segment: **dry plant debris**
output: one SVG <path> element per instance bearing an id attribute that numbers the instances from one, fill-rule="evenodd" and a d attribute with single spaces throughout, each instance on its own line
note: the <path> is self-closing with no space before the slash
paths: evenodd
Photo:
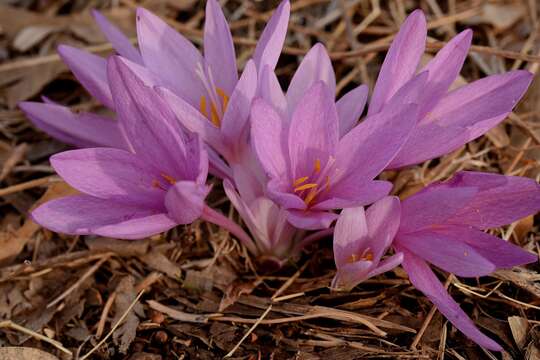
<path id="1" fill-rule="evenodd" d="M 329 292 L 328 286 L 335 272 L 329 240 L 310 246 L 309 253 L 272 274 L 258 274 L 243 249 L 226 234 L 200 221 L 144 241 L 129 242 L 106 238 L 61 236 L 39 228 L 26 214 L 39 203 L 74 192 L 54 175 L 47 157 L 67 147 L 35 129 L 16 107 L 18 101 L 36 98 L 40 93 L 75 110 L 102 111 L 66 70 L 54 48 L 63 42 L 103 55 L 112 51 L 93 22 L 89 10 L 97 7 L 128 34 L 134 36 L 134 8 L 140 4 L 153 11 L 198 44 L 201 40 L 205 2 L 192 0 L 93 1 L 9 0 L 0 5 L 0 281 L 0 359 L 212 359 L 225 357 L 247 359 L 352 359 L 356 358 L 399 359 L 540 359 L 540 276 L 538 264 L 471 281 L 444 276 L 450 292 L 481 328 L 511 350 L 500 355 L 484 352 L 451 327 L 409 283 L 401 269 L 372 279 L 346 294 Z M 331 53 L 341 93 L 361 82 L 372 87 L 390 41 L 410 9 L 422 8 L 428 16 L 430 33 L 429 51 L 435 51 L 462 28 L 471 27 L 475 32 L 474 43 L 459 82 L 466 83 L 483 76 L 519 68 L 537 73 L 540 65 L 540 6 L 536 0 L 391 0 L 294 0 L 286 47 L 280 61 L 280 80 L 287 81 L 301 58 L 314 43 L 323 42 Z M 404 197 L 433 181 L 443 179 L 456 170 L 477 170 L 540 178 L 540 81 L 537 75 L 523 102 L 509 119 L 483 137 L 441 159 L 398 172 L 387 172 L 383 176 L 394 181 L 397 194 Z M 221 0 L 232 28 L 241 68 L 246 62 L 260 32 L 277 1 L 249 1 Z M 533 252 L 539 253 L 539 224 L 532 216 L 497 232 Z M 212 203 L 225 204 L 217 194 Z"/>

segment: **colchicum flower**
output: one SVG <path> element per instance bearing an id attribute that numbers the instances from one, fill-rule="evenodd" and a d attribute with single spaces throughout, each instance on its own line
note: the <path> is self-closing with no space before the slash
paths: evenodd
<path id="1" fill-rule="evenodd" d="M 363 207 L 344 209 L 337 220 L 334 231 L 333 249 L 337 272 L 332 282 L 332 288 L 350 290 L 358 284 L 372 277 L 390 270 L 399 265 L 403 258 L 403 254 L 398 253 L 381 261 L 382 256 L 387 252 L 398 230 L 400 221 L 400 203 L 398 197 L 388 196 L 373 204 L 365 212 Z"/>
<path id="2" fill-rule="evenodd" d="M 92 234 L 127 239 L 138 239 L 165 231 L 179 224 L 188 224 L 200 217 L 223 227 L 235 234 L 251 251 L 255 251 L 247 234 L 237 225 L 205 205 L 204 200 L 210 189 L 205 183 L 208 171 L 208 158 L 202 143 L 197 135 L 185 132 L 177 119 L 162 99 L 142 82 L 119 57 L 111 57 L 108 63 L 108 70 L 114 105 L 118 115 L 120 126 L 124 132 L 131 151 L 111 148 L 91 148 L 64 152 L 51 157 L 51 163 L 58 174 L 69 184 L 82 193 L 47 202 L 32 212 L 32 216 L 37 223 L 53 231 L 71 234 Z"/>
<path id="3" fill-rule="evenodd" d="M 471 44 L 472 30 L 465 30 L 452 39 L 419 73 L 427 72 L 428 76 L 424 87 L 420 93 L 409 94 L 419 106 L 419 121 L 411 136 L 388 167 L 393 169 L 415 164 L 444 155 L 479 137 L 505 119 L 525 92 L 534 76 L 527 71 L 517 70 L 498 75 L 492 75 L 456 89 L 448 91 L 450 87 L 459 74 Z M 425 17 L 421 10 L 416 10 L 406 20 L 393 42 L 387 54 L 379 74 L 369 106 L 368 115 L 372 115 L 384 110 L 386 105 L 400 89 L 414 78 L 425 48 L 427 30 Z"/>
<path id="4" fill-rule="evenodd" d="M 540 185 L 531 179 L 493 174 L 468 172 L 459 172 L 454 178 L 447 182 L 433 184 L 402 202 L 400 226 L 393 245 L 397 252 L 403 253 L 402 266 L 408 274 L 412 284 L 429 298 L 454 326 L 481 346 L 494 350 L 502 350 L 498 344 L 480 332 L 469 317 L 449 295 L 428 264 L 432 264 L 444 270 L 462 277 L 472 277 L 485 276 L 500 268 L 508 268 L 537 261 L 537 256 L 521 249 L 517 246 L 482 231 L 511 223 L 540 210 Z"/>
<path id="5" fill-rule="evenodd" d="M 160 86 L 169 90 L 166 97 L 172 99 L 174 103 L 181 101 L 196 109 L 200 116 L 188 120 L 183 112 L 180 120 L 188 129 L 197 133 L 228 160 L 234 160 L 239 147 L 244 145 L 247 135 L 245 130 L 251 101 L 257 90 L 257 69 L 267 66 L 274 69 L 284 43 L 290 10 L 289 0 L 282 3 L 268 23 L 255 50 L 252 61 L 248 62 L 242 76 L 238 79 L 235 53 L 231 34 L 221 9 L 216 0 L 207 0 L 204 32 L 204 58 L 192 43 L 156 16 L 141 7 L 137 11 L 137 34 L 140 51 L 134 48 L 127 37 L 97 12 L 93 12 L 97 22 L 115 49 L 148 85 Z M 112 136 L 120 133 L 115 122 L 108 123 L 109 119 L 86 114 L 74 114 L 68 109 L 59 105 L 22 102 L 20 107 L 38 127 L 56 137 L 76 146 L 110 146 L 117 143 L 116 147 L 124 148 L 125 140 Z M 116 110 L 106 69 L 106 59 L 69 46 L 61 45 L 58 50 L 62 58 L 89 93 L 111 110 Z M 211 164 L 218 175 L 224 176 L 229 172 L 217 154 L 208 149 Z M 81 133 L 79 125 L 92 117 L 84 127 L 91 128 L 91 133 L 103 136 L 103 141 L 99 141 L 100 136 L 89 137 Z M 201 118 L 205 119 L 205 124 L 198 123 Z M 215 139 L 212 134 L 220 135 Z"/>
<path id="6" fill-rule="evenodd" d="M 361 123 L 340 139 L 340 126 L 333 94 L 322 81 L 318 81 L 307 90 L 294 109 L 290 119 L 282 115 L 270 104 L 262 99 L 255 99 L 251 113 L 251 133 L 252 143 L 259 160 L 269 178 L 267 189 L 268 197 L 287 210 L 287 219 L 294 226 L 305 229 L 318 229 L 327 228 L 338 216 L 330 210 L 366 205 L 384 197 L 390 190 L 391 184 L 385 181 L 373 180 L 388 164 L 399 150 L 416 122 L 416 106 L 398 101 L 391 103 L 371 121 Z"/>

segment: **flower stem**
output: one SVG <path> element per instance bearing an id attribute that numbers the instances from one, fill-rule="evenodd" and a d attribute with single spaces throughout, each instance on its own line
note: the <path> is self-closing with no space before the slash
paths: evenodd
<path id="1" fill-rule="evenodd" d="M 249 235 L 237 224 L 219 212 L 205 205 L 201 218 L 204 220 L 219 226 L 225 229 L 238 238 L 242 243 L 252 254 L 257 255 L 258 253 L 257 247 Z"/>

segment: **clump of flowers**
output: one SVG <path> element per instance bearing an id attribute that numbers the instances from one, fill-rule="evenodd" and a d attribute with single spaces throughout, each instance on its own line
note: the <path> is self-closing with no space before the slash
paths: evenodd
<path id="1" fill-rule="evenodd" d="M 50 162 L 59 175 L 82 194 L 46 202 L 31 213 L 36 222 L 53 231 L 82 235 L 93 234 L 126 239 L 139 239 L 161 233 L 179 225 L 202 219 L 224 228 L 236 237 L 255 258 L 273 260 L 278 266 L 310 243 L 333 233 L 333 248 L 337 271 L 330 287 L 336 290 L 350 290 L 367 279 L 402 265 L 414 287 L 423 292 L 456 327 L 481 346 L 494 350 L 502 350 L 496 342 L 482 334 L 444 289 L 430 265 L 463 277 L 485 276 L 500 268 L 508 268 L 537 261 L 537 256 L 483 231 L 513 222 L 540 210 L 540 186 L 531 179 L 473 172 L 459 172 L 450 181 L 433 184 L 404 200 L 391 195 L 393 183 L 377 179 L 382 171 L 413 165 L 445 154 L 478 137 L 505 119 L 529 86 L 533 74 L 520 70 L 489 76 L 452 91 L 448 89 L 458 75 L 471 44 L 472 32 L 467 30 L 454 37 L 424 68 L 417 69 L 426 44 L 426 19 L 419 9 L 409 16 L 395 38 L 384 61 L 365 116 L 360 119 L 368 98 L 368 86 L 360 85 L 336 101 L 336 80 L 330 59 L 322 43 L 314 46 L 305 56 L 284 93 L 274 71 L 285 39 L 290 10 L 289 1 L 283 1 L 270 19 L 253 54 L 239 75 L 232 36 L 224 15 L 216 0 L 207 1 L 202 55 L 194 45 L 152 13 L 142 8 L 137 10 L 138 50 L 116 27 L 96 11 L 94 17 L 118 54 L 105 59 L 65 45 L 58 48 L 60 55 L 89 93 L 115 113 L 114 119 L 87 113 L 76 113 L 45 98 L 43 103 L 21 102 L 20 107 L 35 125 L 58 139 L 81 148 L 54 155 Z M 246 229 L 208 206 L 205 200 L 212 188 L 206 184 L 208 172 L 221 179 L 226 195 L 241 217 Z"/>

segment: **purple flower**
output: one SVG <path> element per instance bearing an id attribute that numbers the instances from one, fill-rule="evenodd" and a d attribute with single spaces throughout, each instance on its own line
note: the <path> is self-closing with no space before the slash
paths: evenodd
<path id="1" fill-rule="evenodd" d="M 457 89 L 448 91 L 451 85 L 457 77 L 464 62 L 471 44 L 472 30 L 465 30 L 452 39 L 420 72 L 427 72 L 428 76 L 424 87 L 420 93 L 409 94 L 419 106 L 419 122 L 410 137 L 397 156 L 393 159 L 387 168 L 398 168 L 415 164 L 438 157 L 456 149 L 482 135 L 506 118 L 528 87 L 533 76 L 530 72 L 520 70 L 508 72 L 504 74 L 489 76 Z M 426 20 L 421 10 L 416 10 L 407 19 L 400 29 L 388 52 L 380 72 L 369 107 L 368 115 L 373 115 L 383 110 L 386 105 L 415 75 L 425 48 L 426 38 Z"/>
<path id="2" fill-rule="evenodd" d="M 209 190 L 205 184 L 208 168 L 208 159 L 202 143 L 196 135 L 186 133 L 162 99 L 149 88 L 117 57 L 112 57 L 108 65 L 108 76 L 110 80 L 113 104 L 131 151 L 109 148 L 91 148 L 64 152 L 51 157 L 52 165 L 60 176 L 82 194 L 49 201 L 32 212 L 32 216 L 36 222 L 51 230 L 71 234 L 93 234 L 128 239 L 141 238 L 165 231 L 179 224 L 191 223 L 205 212 L 204 200 Z"/>
<path id="3" fill-rule="evenodd" d="M 289 118 L 303 96 L 316 82 L 321 81 L 325 83 L 331 94 L 335 94 L 336 90 L 336 82 L 335 75 L 330 58 L 325 48 L 322 44 L 316 44 L 310 49 L 301 62 L 293 77 L 285 94 L 283 92 L 273 68 L 266 66 L 263 68 L 259 80 L 260 97 L 273 106 L 280 115 L 284 117 Z M 342 136 L 352 129 L 357 123 L 364 109 L 367 99 L 368 93 L 368 89 L 366 85 L 360 85 L 342 96 L 336 103 L 339 121 L 339 126 L 340 136 Z"/>
<path id="4" fill-rule="evenodd" d="M 528 215 L 536 213 L 540 208 L 540 185 L 531 179 L 483 173 L 460 172 L 448 182 L 433 184 L 402 202 L 401 210 L 401 223 L 393 245 L 397 252 L 403 253 L 403 266 L 414 286 L 425 294 L 452 323 L 467 336 L 483 347 L 494 350 L 501 350 L 500 346 L 477 329 L 471 320 L 451 298 L 430 268 L 428 263 L 462 277 L 474 277 L 487 275 L 500 268 L 508 268 L 537 261 L 537 256 L 497 237 L 487 234 L 483 230 L 508 224 Z"/>
<path id="5" fill-rule="evenodd" d="M 321 80 L 310 87 L 295 107 L 290 119 L 280 113 L 263 99 L 256 99 L 252 107 L 251 116 L 252 130 L 251 134 L 253 146 L 262 166 L 270 179 L 267 186 L 268 197 L 287 210 L 287 219 L 296 227 L 307 229 L 319 229 L 328 227 L 338 216 L 330 211 L 334 209 L 360 206 L 374 202 L 387 194 L 392 186 L 389 182 L 372 180 L 387 166 L 404 142 L 416 121 L 416 106 L 399 102 L 390 103 L 383 112 L 376 115 L 376 120 L 362 123 L 340 138 L 340 126 L 333 94 Z"/>
<path id="6" fill-rule="evenodd" d="M 221 9 L 216 0 L 207 0 L 204 32 L 204 58 L 192 43 L 156 16 L 141 7 L 137 11 L 137 34 L 140 51 L 134 48 L 127 37 L 98 12 L 94 12 L 97 23 L 115 49 L 146 84 L 164 87 L 170 91 L 162 90 L 168 100 L 175 104 L 173 111 L 180 111 L 180 121 L 189 129 L 197 133 L 227 159 L 234 159 L 239 147 L 245 145 L 247 121 L 251 100 L 255 94 L 257 83 L 257 69 L 267 66 L 273 69 L 277 62 L 285 38 L 290 9 L 288 0 L 283 1 L 267 25 L 255 50 L 252 61 L 248 62 L 242 75 L 238 80 L 234 47 L 231 34 Z M 110 134 L 120 134 L 117 123 L 93 116 L 93 122 L 84 125 L 89 128 L 93 125 L 92 133 L 103 135 L 104 140 L 96 144 L 100 136 L 89 139 L 81 133 L 79 125 L 90 116 L 73 114 L 66 108 L 56 105 L 24 102 L 19 105 L 29 116 L 36 126 L 62 140 L 77 146 L 111 146 Z M 63 44 L 58 50 L 62 58 L 90 94 L 110 109 L 116 110 L 107 73 L 105 59 Z M 217 154 L 209 149 L 209 155 L 214 172 L 222 176 L 227 175 L 228 170 Z M 124 148 L 125 141 L 119 136 L 115 141 L 117 147 Z M 196 109 L 196 116 L 191 114 L 191 109 Z"/>
<path id="7" fill-rule="evenodd" d="M 363 207 L 344 209 L 337 220 L 334 231 L 333 249 L 337 272 L 332 282 L 332 288 L 351 290 L 356 285 L 369 278 L 390 270 L 399 265 L 403 258 L 403 254 L 398 253 L 382 261 L 381 259 L 391 245 L 400 223 L 400 203 L 398 198 L 389 196 L 382 199 L 369 207 L 365 212 Z"/>

